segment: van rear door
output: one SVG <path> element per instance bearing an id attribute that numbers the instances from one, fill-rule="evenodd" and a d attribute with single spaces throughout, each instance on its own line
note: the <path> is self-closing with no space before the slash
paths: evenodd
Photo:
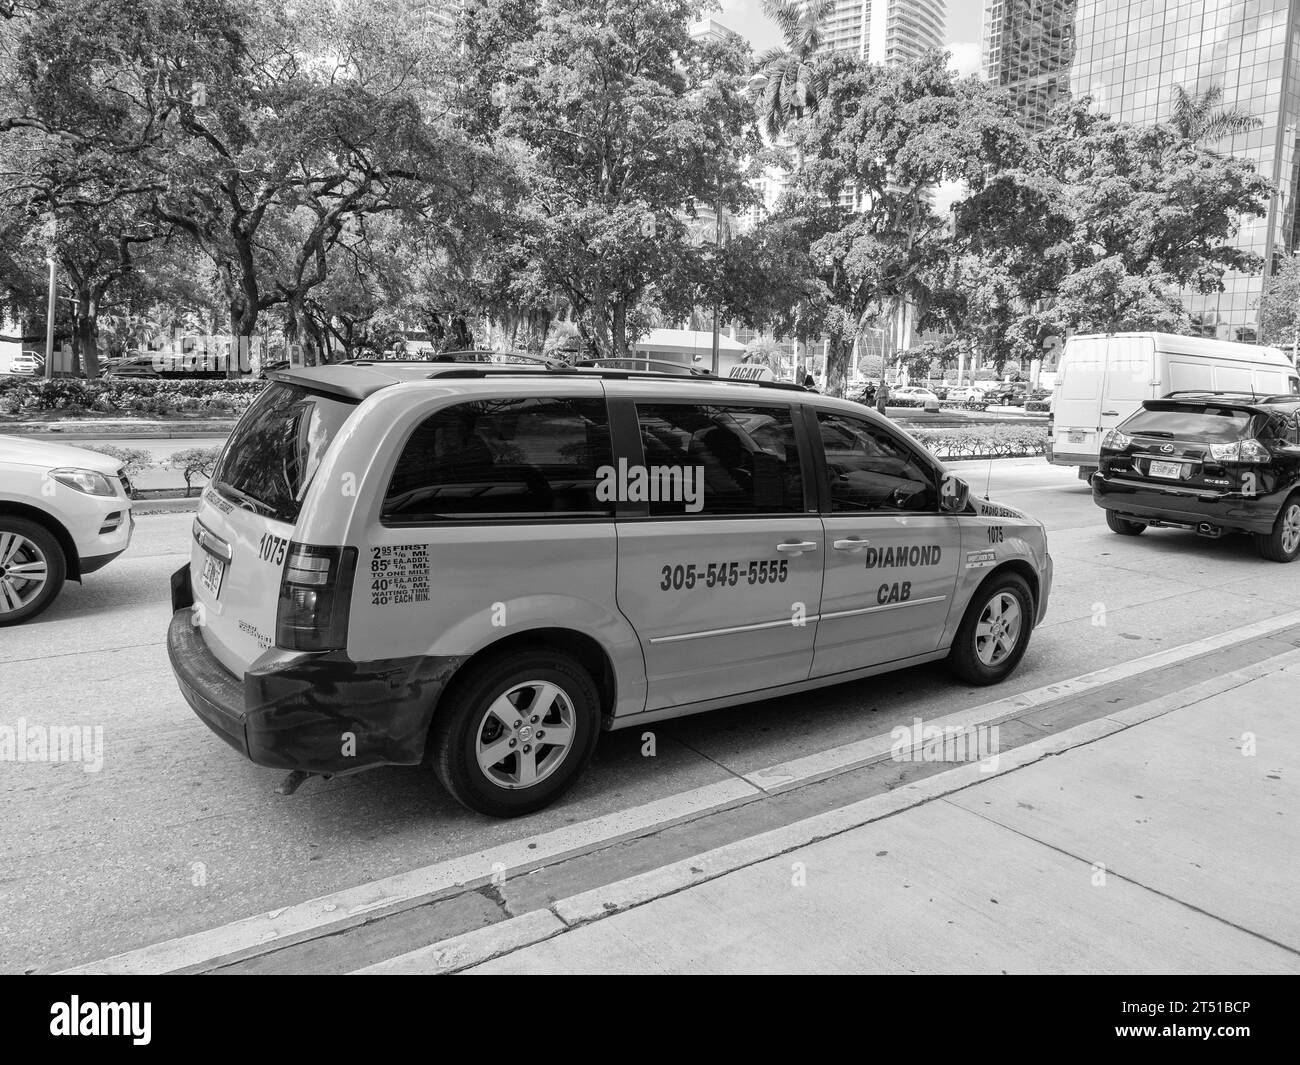
<path id="1" fill-rule="evenodd" d="M 1058 464 L 1096 467 L 1099 457 L 1101 440 L 1108 431 L 1137 410 L 1143 400 L 1157 396 L 1154 341 L 1146 336 L 1072 337 L 1063 353 L 1052 408 L 1052 460 Z"/>
<path id="2" fill-rule="evenodd" d="M 252 663 L 275 643 L 281 581 L 303 498 L 329 446 L 356 404 L 288 383 L 270 383 L 235 427 L 217 464 L 194 521 L 190 574 L 198 623 L 209 650 L 230 671 L 240 677 Z M 324 566 L 324 560 L 313 560 L 311 566 Z"/>

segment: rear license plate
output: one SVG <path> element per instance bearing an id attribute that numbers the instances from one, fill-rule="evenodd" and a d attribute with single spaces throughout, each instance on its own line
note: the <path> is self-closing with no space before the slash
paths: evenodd
<path id="1" fill-rule="evenodd" d="M 225 563 L 208 554 L 204 559 L 200 580 L 203 587 L 216 600 L 219 596 L 220 590 L 224 575 Z"/>
<path id="2" fill-rule="evenodd" d="M 1083 431 L 1070 430 L 1068 434 L 1068 442 L 1072 444 L 1082 443 L 1085 435 Z"/>
<path id="3" fill-rule="evenodd" d="M 1150 461 L 1149 476 L 1176 479 L 1181 478 L 1183 466 L 1179 463 L 1156 461 Z"/>

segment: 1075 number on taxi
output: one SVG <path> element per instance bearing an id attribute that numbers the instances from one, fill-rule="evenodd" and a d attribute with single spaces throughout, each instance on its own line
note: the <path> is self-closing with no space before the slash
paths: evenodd
<path id="1" fill-rule="evenodd" d="M 741 562 L 736 561 L 705 564 L 666 565 L 662 567 L 660 589 L 665 590 L 690 590 L 701 584 L 707 588 L 736 585 L 742 582 L 752 585 L 785 582 L 788 576 L 788 559 Z"/>

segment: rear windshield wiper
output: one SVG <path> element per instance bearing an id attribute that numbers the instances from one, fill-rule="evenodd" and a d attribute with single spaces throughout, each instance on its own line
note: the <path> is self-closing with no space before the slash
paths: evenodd
<path id="1" fill-rule="evenodd" d="M 1134 433 L 1135 436 L 1141 436 L 1163 438 L 1173 438 L 1174 433 L 1165 431 L 1157 431 L 1141 430 Z"/>
<path id="2" fill-rule="evenodd" d="M 267 516 L 276 517 L 276 512 L 274 507 L 223 481 L 214 482 L 214 487 L 219 491 L 230 494 L 238 501 Z"/>

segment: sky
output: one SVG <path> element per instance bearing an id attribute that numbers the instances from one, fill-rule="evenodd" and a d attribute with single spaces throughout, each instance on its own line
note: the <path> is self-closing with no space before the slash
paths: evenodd
<path id="1" fill-rule="evenodd" d="M 953 55 L 953 64 L 960 73 L 978 73 L 983 6 L 982 0 L 947 0 L 947 27 L 945 41 Z M 748 37 L 756 53 L 781 43 L 780 36 L 774 24 L 762 13 L 761 0 L 720 0 L 722 11 L 709 16 Z"/>

